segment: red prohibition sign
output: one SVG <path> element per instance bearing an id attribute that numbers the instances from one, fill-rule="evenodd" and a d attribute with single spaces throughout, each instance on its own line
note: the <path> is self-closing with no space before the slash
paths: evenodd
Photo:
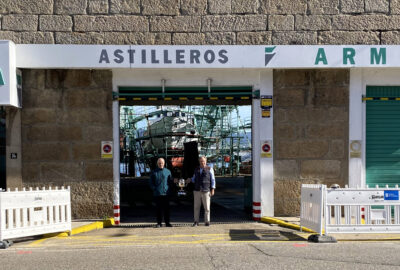
<path id="1" fill-rule="evenodd" d="M 108 144 L 107 144 L 103 146 L 103 151 L 106 153 L 110 153 L 111 151 L 111 146 Z"/>
<path id="2" fill-rule="evenodd" d="M 262 147 L 263 152 L 269 152 L 270 150 L 271 149 L 269 144 L 263 144 Z"/>

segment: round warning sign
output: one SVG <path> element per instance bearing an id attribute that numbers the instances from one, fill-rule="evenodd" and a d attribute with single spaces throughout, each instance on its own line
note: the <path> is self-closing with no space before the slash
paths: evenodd
<path id="1" fill-rule="evenodd" d="M 102 141 L 101 150 L 101 157 L 104 158 L 112 158 L 113 150 L 112 145 L 112 141 Z"/>
<path id="2" fill-rule="evenodd" d="M 261 157 L 264 158 L 272 158 L 272 149 L 271 144 L 272 146 L 272 141 L 264 141 L 261 145 Z"/>
<path id="3" fill-rule="evenodd" d="M 271 149 L 270 145 L 267 143 L 266 143 L 262 145 L 262 151 L 266 153 L 269 153 Z"/>
<path id="4" fill-rule="evenodd" d="M 106 153 L 110 153 L 112 148 L 111 145 L 107 145 L 109 144 L 103 146 L 103 152 Z"/>

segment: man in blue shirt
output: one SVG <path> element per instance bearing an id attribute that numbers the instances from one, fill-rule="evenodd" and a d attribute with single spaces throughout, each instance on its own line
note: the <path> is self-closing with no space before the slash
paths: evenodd
<path id="1" fill-rule="evenodd" d="M 157 160 L 157 168 L 152 171 L 150 178 L 150 187 L 152 190 L 156 205 L 157 224 L 156 227 L 158 228 L 162 226 L 162 219 L 163 215 L 166 227 L 173 227 L 170 223 L 170 213 L 169 198 L 170 188 L 172 184 L 172 176 L 170 170 L 164 167 L 165 165 L 165 161 L 162 157 Z"/>
<path id="2" fill-rule="evenodd" d="M 214 173 L 213 168 L 206 165 L 207 160 L 205 156 L 199 157 L 199 162 L 200 166 L 195 169 L 193 177 L 187 179 L 187 182 L 194 182 L 194 221 L 193 226 L 198 226 L 199 222 L 200 208 L 201 204 L 203 204 L 204 210 L 204 216 L 205 226 L 210 226 L 210 208 L 211 198 L 214 194 L 216 186 Z"/>

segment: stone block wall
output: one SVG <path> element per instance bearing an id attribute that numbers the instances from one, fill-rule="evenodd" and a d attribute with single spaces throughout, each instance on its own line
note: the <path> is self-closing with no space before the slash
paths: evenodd
<path id="1" fill-rule="evenodd" d="M 12 40 L 16 43 L 101 44 L 252 44 L 398 44 L 400 39 L 400 1 L 396 0 L 243 0 L 17 0 L 2 0 L 0 6 L 0 39 Z"/>
<path id="2" fill-rule="evenodd" d="M 123 44 L 164 45 L 222 45 L 295 44 L 299 45 L 318 44 L 400 44 L 400 0 L 17 0 L 0 0 L 0 39 L 11 40 L 18 44 Z M 99 197 L 90 186 L 104 188 L 112 182 L 112 164 L 98 159 L 98 144 L 100 140 L 112 139 L 110 100 L 104 103 L 104 99 L 111 100 L 111 73 L 103 71 L 71 71 L 33 70 L 24 72 L 24 107 L 22 111 L 23 183 L 46 183 L 55 179 L 56 183 L 76 183 L 75 187 L 83 188 L 80 182 L 85 183 L 92 193 L 87 196 Z M 300 183 L 309 182 L 338 183 L 342 185 L 347 182 L 348 70 L 279 70 L 274 72 L 275 102 L 275 188 L 276 214 L 298 214 Z M 98 216 L 103 212 L 100 202 L 92 213 Z M 98 99 L 91 99 L 87 89 L 98 92 Z M 83 202 L 89 203 L 88 198 L 78 197 Z M 112 195 L 108 194 L 105 199 L 110 201 Z M 93 140 L 89 138 L 106 134 Z"/>
<path id="3" fill-rule="evenodd" d="M 320 183 L 330 185 L 336 183 L 342 186 L 348 183 L 348 157 L 347 153 L 349 116 L 348 104 L 349 94 L 349 71 L 340 69 L 319 70 L 274 70 L 274 81 L 274 171 L 275 215 L 298 215 L 300 208 L 300 188 L 303 183 Z"/>
<path id="4" fill-rule="evenodd" d="M 101 160 L 101 141 L 112 141 L 112 76 L 111 71 L 95 70 L 23 70 L 23 106 L 21 118 L 22 148 L 22 177 L 24 186 L 53 186 L 70 185 L 72 190 L 73 218 L 83 218 L 112 216 L 113 169 L 112 160 Z"/>

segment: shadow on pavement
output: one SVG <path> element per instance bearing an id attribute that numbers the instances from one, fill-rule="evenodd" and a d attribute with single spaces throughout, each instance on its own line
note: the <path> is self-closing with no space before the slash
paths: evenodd
<path id="1" fill-rule="evenodd" d="M 275 230 L 254 229 L 249 230 L 247 229 L 243 230 L 239 229 L 232 229 L 229 231 L 229 235 L 232 241 L 255 241 L 259 240 L 260 241 L 302 241 L 307 240 L 297 235 L 290 232 Z"/>
<path id="2" fill-rule="evenodd" d="M 245 200 L 244 177 L 238 177 L 230 178 L 226 177 L 224 178 L 217 178 L 217 188 L 216 193 L 211 200 L 211 223 L 235 223 L 252 222 L 251 212 L 251 208 L 245 211 L 246 208 L 244 204 Z M 125 181 L 122 185 L 121 194 L 121 226 L 125 223 L 134 224 L 141 227 L 152 227 L 147 223 L 156 224 L 156 211 L 151 192 L 148 186 L 148 180 L 144 179 L 136 180 Z M 193 224 L 193 198 L 191 190 L 187 190 L 187 195 L 179 197 L 175 195 L 171 197 L 170 209 L 171 215 L 171 223 L 175 226 L 185 226 Z M 200 219 L 201 224 L 203 221 L 203 211 L 201 208 Z"/>

